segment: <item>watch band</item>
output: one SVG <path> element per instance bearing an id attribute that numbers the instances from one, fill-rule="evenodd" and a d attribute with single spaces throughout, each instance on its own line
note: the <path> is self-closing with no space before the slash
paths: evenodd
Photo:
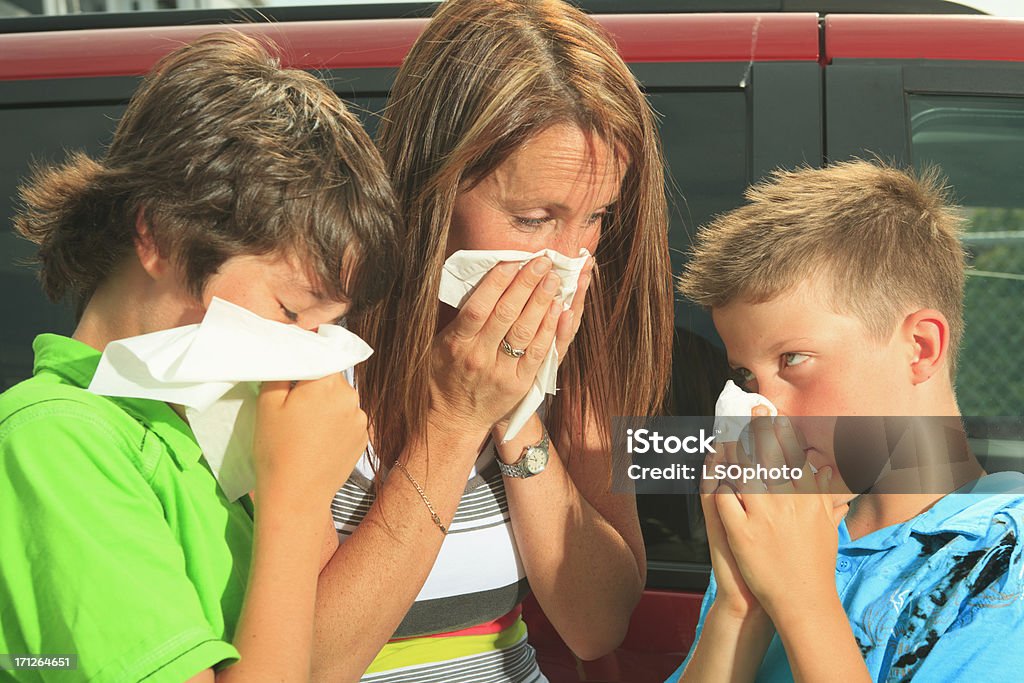
<path id="1" fill-rule="evenodd" d="M 497 462 L 502 475 L 512 478 L 529 478 L 542 472 L 546 467 L 548 461 L 550 440 L 548 432 L 545 427 L 541 440 L 535 444 L 525 446 L 519 458 L 513 464 L 506 464 L 498 457 Z"/>

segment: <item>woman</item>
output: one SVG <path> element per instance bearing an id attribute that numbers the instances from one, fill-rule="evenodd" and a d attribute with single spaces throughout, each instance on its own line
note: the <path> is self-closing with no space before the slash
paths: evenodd
<path id="1" fill-rule="evenodd" d="M 322 577 L 318 599 L 318 646 L 313 673 L 332 680 L 394 680 L 441 681 L 542 681 L 518 611 L 522 598 L 530 589 L 567 643 L 584 660 L 600 657 L 619 645 L 645 582 L 645 555 L 633 497 L 610 493 L 610 417 L 657 413 L 668 382 L 672 312 L 662 160 L 652 113 L 630 72 L 597 22 L 562 2 L 455 0 L 442 5 L 409 53 L 396 79 L 379 137 L 403 212 L 409 274 L 382 311 L 357 329 L 378 350 L 358 382 L 370 418 L 374 450 L 334 500 L 335 523 L 344 540 Z M 491 270 L 459 312 L 438 303 L 441 268 L 447 256 L 460 249 L 512 249 L 533 252 L 548 248 L 574 258 L 586 247 L 596 259 L 583 270 L 571 308 L 564 311 L 551 286 L 551 260 L 544 257 Z M 561 361 L 557 397 L 506 444 L 507 415 L 526 393 L 553 339 Z M 549 455 L 544 471 L 524 478 L 523 457 L 530 447 Z"/>
<path id="2" fill-rule="evenodd" d="M 14 222 L 19 233 L 38 244 L 43 288 L 55 301 L 69 294 L 79 309 L 73 338 L 50 334 L 36 338 L 34 376 L 0 396 L 0 652 L 78 656 L 71 679 L 101 681 L 308 681 L 316 586 L 324 550 L 324 509 L 367 443 L 366 422 L 353 389 L 338 375 L 311 382 L 265 382 L 258 403 L 255 439 L 256 509 L 221 493 L 180 407 L 141 398 L 106 398 L 87 391 L 105 348 L 112 341 L 199 322 L 215 295 L 268 319 L 312 329 L 381 299 L 397 266 L 393 196 L 380 157 L 357 121 L 325 85 L 305 72 L 282 69 L 267 47 L 237 33 L 208 34 L 162 59 L 132 98 L 102 161 L 75 154 L 64 165 L 42 169 L 21 191 L 26 210 Z M 62 672 L 20 670 L 19 681 L 49 680 Z"/>

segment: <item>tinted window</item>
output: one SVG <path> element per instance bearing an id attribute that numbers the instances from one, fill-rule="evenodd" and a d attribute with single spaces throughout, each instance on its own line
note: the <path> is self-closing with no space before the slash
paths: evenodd
<path id="1" fill-rule="evenodd" d="M 109 141 L 118 118 L 125 108 L 121 105 L 12 107 L 0 109 L 0 129 L 3 133 L 4 154 L 0 155 L 0 208 L 5 218 L 5 228 L 0 235 L 0 317 L 5 322 L 0 327 L 0 391 L 31 375 L 32 361 L 31 342 L 41 332 L 71 333 L 73 326 L 73 317 L 69 307 L 51 304 L 41 292 L 34 270 L 26 265 L 35 252 L 34 245 L 13 235 L 9 218 L 14 212 L 18 184 L 25 179 L 33 163 L 51 163 L 63 160 L 67 150 L 81 150 L 97 155 Z"/>
<path id="2" fill-rule="evenodd" d="M 695 227 L 707 222 L 714 215 L 738 206 L 748 181 L 749 142 L 747 132 L 747 98 L 742 91 L 694 91 L 656 92 L 649 95 L 653 107 L 661 116 L 661 136 L 667 162 L 668 188 L 672 220 L 669 239 L 674 271 L 680 272 Z M 673 359 L 672 413 L 679 415 L 713 415 L 715 400 L 726 378 L 724 350 L 707 339 L 716 339 L 707 315 L 682 302 L 677 308 L 676 321 L 677 328 Z M 649 562 L 708 562 L 705 528 L 698 497 L 694 496 L 640 495 L 638 502 Z"/>
<path id="3" fill-rule="evenodd" d="M 964 240 L 971 266 L 966 285 L 966 326 L 957 379 L 957 396 L 964 415 L 985 416 L 1020 415 L 1024 404 L 1024 386 L 1018 341 L 1024 337 L 1024 98 L 910 95 L 912 156 L 916 167 L 938 165 L 949 180 L 967 218 Z"/>

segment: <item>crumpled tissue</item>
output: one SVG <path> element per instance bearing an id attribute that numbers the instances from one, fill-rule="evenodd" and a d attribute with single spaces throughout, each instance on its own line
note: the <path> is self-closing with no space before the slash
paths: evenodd
<path id="1" fill-rule="evenodd" d="M 768 408 L 770 414 L 773 418 L 778 415 L 778 410 L 770 400 L 759 394 L 744 391 L 731 380 L 728 380 L 725 385 L 716 402 L 714 429 L 717 442 L 734 442 L 742 440 L 742 445 L 746 454 L 751 455 L 752 451 L 747 428 L 751 420 L 751 412 L 753 408 L 760 405 Z"/>
<path id="2" fill-rule="evenodd" d="M 201 322 L 111 342 L 104 351 L 89 390 L 100 395 L 149 399 L 183 405 L 190 426 L 227 499 L 234 501 L 249 492 L 255 485 L 252 450 L 259 383 L 264 381 L 317 379 L 348 369 L 370 357 L 372 349 L 356 335 L 339 325 L 321 325 L 317 333 L 260 317 L 246 309 L 215 297 Z"/>

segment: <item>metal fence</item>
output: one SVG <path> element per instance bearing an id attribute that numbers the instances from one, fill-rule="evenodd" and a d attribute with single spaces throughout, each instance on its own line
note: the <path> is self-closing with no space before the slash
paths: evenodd
<path id="1" fill-rule="evenodd" d="M 1024 343 L 1024 209 L 967 209 L 969 224 L 964 243 L 969 252 L 971 269 L 968 276 L 965 295 L 965 331 L 957 372 L 957 393 L 961 410 L 966 415 L 1021 415 L 1024 410 L 1024 363 L 1021 356 Z"/>

